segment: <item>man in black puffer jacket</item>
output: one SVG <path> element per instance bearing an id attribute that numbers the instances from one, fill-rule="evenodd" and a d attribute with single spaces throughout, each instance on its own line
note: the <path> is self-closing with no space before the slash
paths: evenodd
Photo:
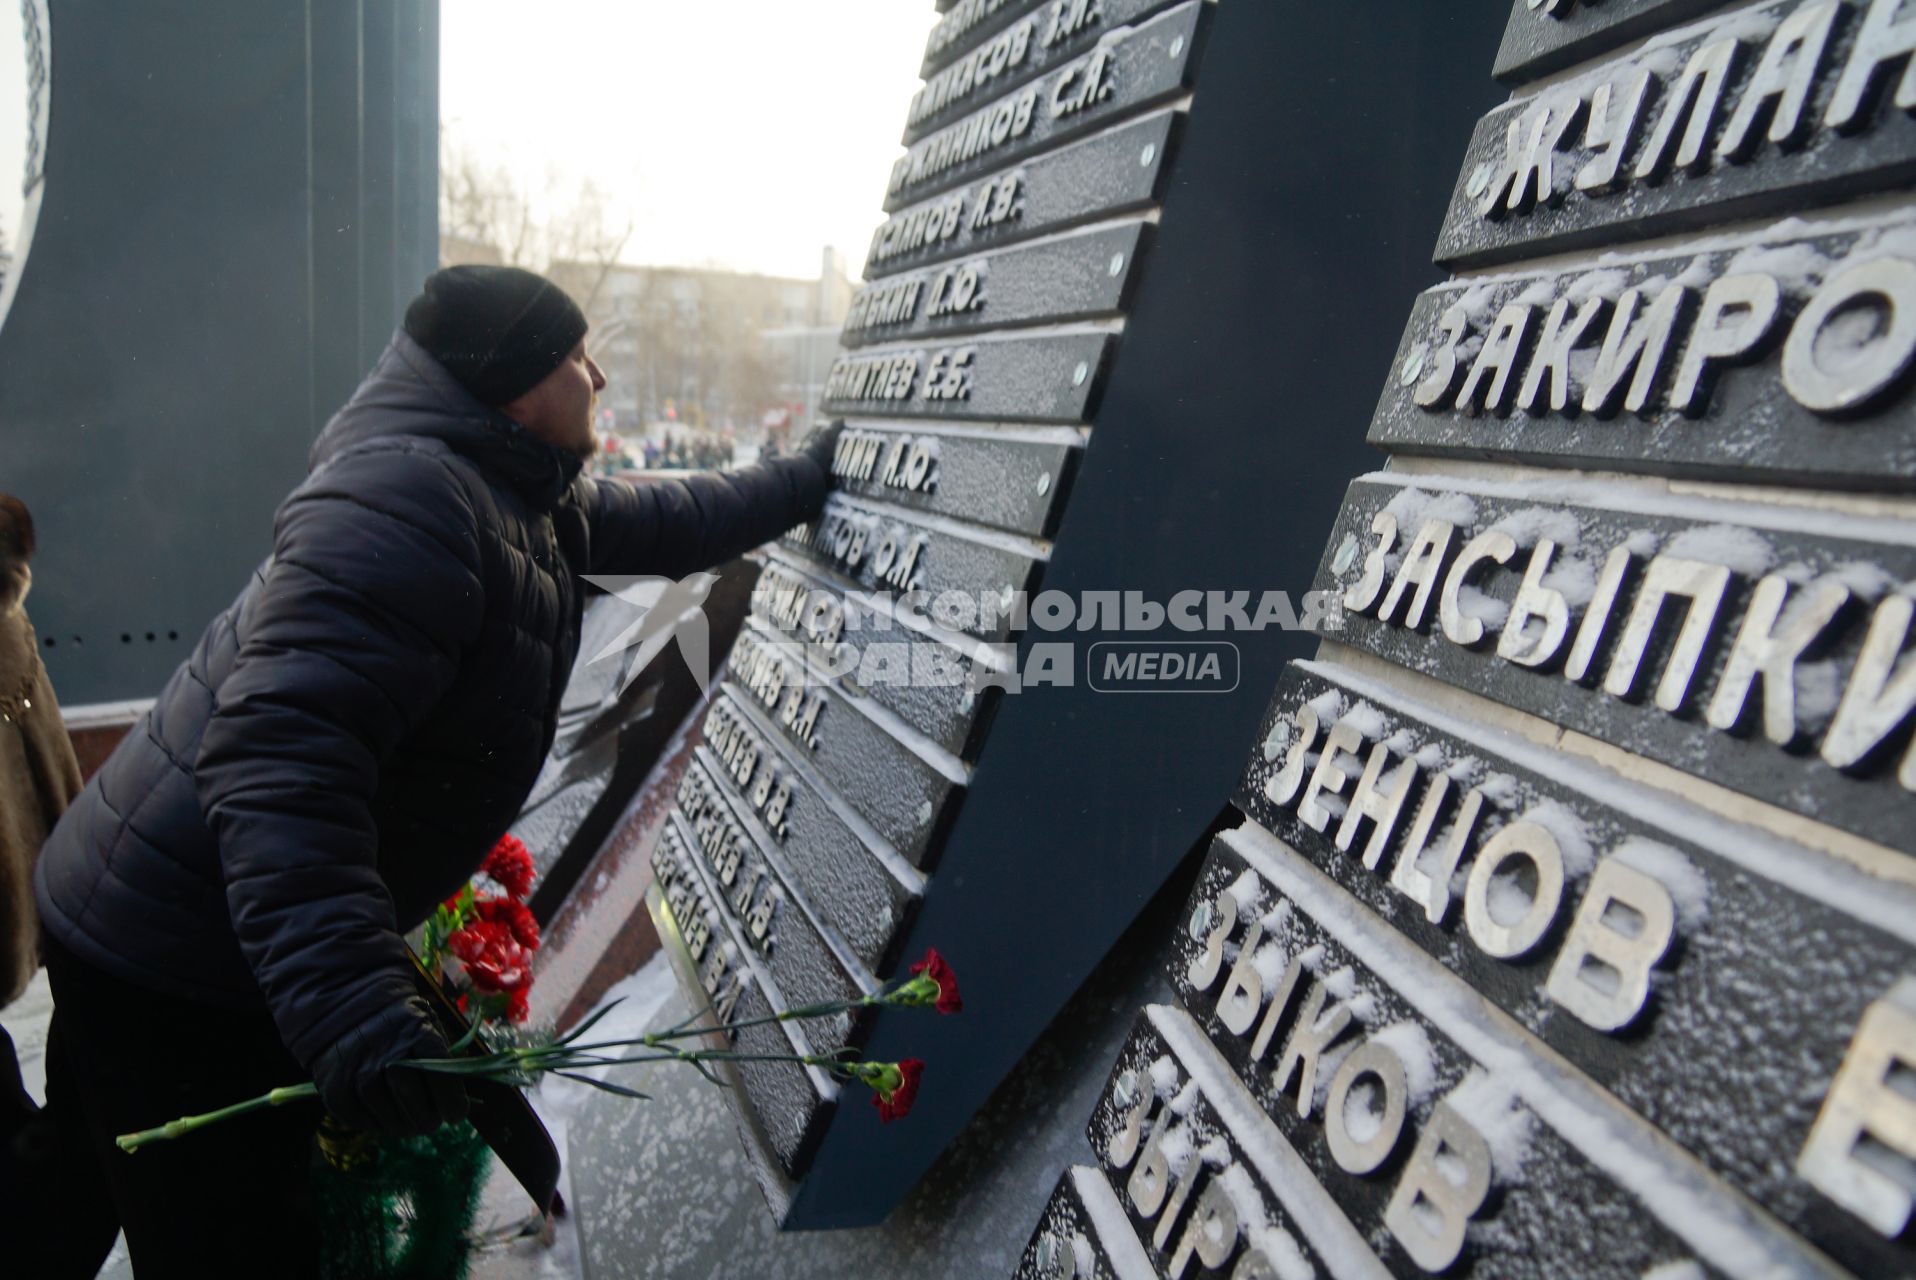
<path id="1" fill-rule="evenodd" d="M 461 267 L 435 273 L 374 370 L 316 441 L 309 476 L 278 510 L 274 551 L 61 821 L 41 856 L 36 885 L 56 1003 L 49 1056 L 52 1087 L 79 1104 L 140 1276 L 302 1273 L 314 1257 L 303 1179 L 315 1114 L 252 1116 L 123 1156 L 111 1136 L 311 1077 L 335 1117 L 386 1134 L 420 1133 L 464 1114 L 464 1092 L 450 1079 L 391 1065 L 446 1052 L 417 997 L 401 934 L 468 879 L 519 809 L 553 740 L 558 706 L 579 648 L 584 573 L 684 575 L 722 562 L 817 514 L 829 489 L 829 435 L 799 454 L 729 474 L 640 486 L 585 478 L 594 398 L 605 380 L 584 349 L 585 317 L 550 281 L 516 269 Z"/>

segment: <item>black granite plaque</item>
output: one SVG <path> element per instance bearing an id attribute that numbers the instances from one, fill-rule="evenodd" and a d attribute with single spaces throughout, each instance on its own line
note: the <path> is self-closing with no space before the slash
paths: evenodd
<path id="1" fill-rule="evenodd" d="M 1547 1051 L 1521 1026 L 1484 1008 L 1481 998 L 1420 954 L 1268 834 L 1249 823 L 1217 839 L 1194 897 L 1192 923 L 1168 965 L 1186 1010 L 1148 1011 L 1162 1040 L 1178 1050 L 1176 1031 L 1207 1045 L 1258 1104 L 1394 1275 L 1639 1277 L 1686 1262 L 1700 1275 L 1752 1275 L 1754 1263 L 1791 1277 L 1826 1274 L 1827 1262 Z M 1212 951 L 1219 931 L 1251 943 L 1250 955 Z"/>
<path id="2" fill-rule="evenodd" d="M 1017 1280 L 1152 1280 L 1156 1275 L 1129 1227 L 1116 1195 L 1098 1170 L 1081 1166 L 1070 1169 L 1060 1180 L 1014 1273 Z"/>
<path id="3" fill-rule="evenodd" d="M 1050 0 L 956 0 L 956 3 L 941 3 L 938 7 L 943 14 L 929 34 L 920 70 L 921 77 L 928 77 L 1006 26 L 1014 18 Z"/>
<path id="4" fill-rule="evenodd" d="M 927 339 L 1009 326 L 1103 318 L 1119 315 L 1150 230 L 1144 223 L 1081 232 L 874 281 L 861 286 L 852 301 L 842 336 L 847 345 L 907 339 Z"/>
<path id="5" fill-rule="evenodd" d="M 866 256 L 866 276 L 870 278 L 1149 207 L 1158 197 L 1182 115 L 1166 110 L 1033 157 L 1017 165 L 893 213 L 875 232 Z"/>
<path id="6" fill-rule="evenodd" d="M 718 896 L 691 849 L 691 838 L 674 817 L 662 832 L 652 854 L 658 897 L 649 899 L 655 922 L 670 952 L 681 945 L 697 968 L 695 990 L 703 990 L 718 1018 L 742 1022 L 769 1018 L 773 1012 L 761 974 L 749 958 L 749 946 L 717 903 Z M 731 1064 L 731 1070 L 752 1107 L 741 1115 L 785 1177 L 797 1177 L 809 1162 L 837 1105 L 838 1085 L 818 1069 L 788 1061 L 756 1060 Z M 729 1045 L 736 1051 L 769 1059 L 814 1051 L 792 1026 L 767 1022 L 741 1029 Z"/>
<path id="7" fill-rule="evenodd" d="M 1139 25 L 1112 32 L 1094 51 L 998 98 L 954 123 L 912 144 L 894 166 L 883 207 L 889 212 L 920 198 L 1189 92 L 1209 0 L 1192 0 Z"/>
<path id="8" fill-rule="evenodd" d="M 1916 434 L 1907 405 L 1911 371 L 1916 362 L 1916 227 L 1905 212 L 1891 219 L 1848 220 L 1821 228 L 1795 218 L 1763 233 L 1711 239 L 1629 260 L 1608 255 L 1582 266 L 1453 281 L 1422 293 L 1414 308 L 1370 428 L 1369 441 L 1387 450 L 1710 477 L 1803 481 L 1850 488 L 1916 488 Z"/>
<path id="9" fill-rule="evenodd" d="M 813 668 L 830 672 L 847 688 L 882 705 L 945 750 L 967 761 L 975 758 L 1001 686 L 983 678 L 990 673 L 1009 669 L 1012 660 L 1007 646 L 987 647 L 948 631 L 933 635 L 929 622 L 917 622 L 861 592 L 847 594 L 818 575 L 815 568 L 776 550 L 761 577 L 754 601 L 754 615 L 794 644 L 803 647 Z"/>
<path id="10" fill-rule="evenodd" d="M 1764 831 L 1707 815 L 1681 799 L 1406 699 L 1386 686 L 1329 664 L 1297 663 L 1284 676 L 1236 802 L 1368 909 L 1365 917 L 1409 940 L 1732 1184 L 1845 1264 L 1870 1274 L 1907 1274 L 1916 1253 L 1882 1239 L 1826 1195 L 1829 1166 L 1807 1178 L 1795 1166 L 1860 1023 L 1916 966 L 1916 877 L 1884 878 Z"/>
<path id="11" fill-rule="evenodd" d="M 1315 584 L 1338 595 L 1339 640 L 1835 827 L 1912 854 L 1911 692 L 1889 675 L 1909 641 L 1910 584 L 1916 581 L 1916 529 L 1906 520 L 1679 497 L 1616 481 L 1545 480 L 1486 483 L 1380 473 L 1352 484 Z"/>
<path id="12" fill-rule="evenodd" d="M 810 682 L 803 688 L 775 692 L 779 706 L 765 707 L 762 696 L 740 678 L 749 671 L 770 694 L 780 656 L 757 645 L 749 632 L 741 636 L 727 690 L 744 709 L 752 730 L 783 739 L 795 756 L 817 772 L 821 781 L 851 806 L 887 844 L 915 867 L 932 862 L 936 838 L 954 818 L 969 773 L 964 765 L 881 708 L 834 688 L 820 673 L 790 672 Z M 776 838 L 780 830 L 768 823 Z"/>
<path id="13" fill-rule="evenodd" d="M 845 948 L 842 940 L 826 938 L 808 900 L 793 892 L 788 862 L 776 852 L 776 841 L 767 841 L 756 811 L 735 793 L 740 761 L 728 766 L 724 748 L 731 745 L 716 709 L 705 721 L 708 741 L 678 792 L 675 814 L 682 836 L 702 859 L 700 869 L 713 893 L 712 906 L 729 917 L 730 924 L 754 954 L 777 995 L 771 997 L 780 1007 L 856 999 L 863 990 L 835 951 Z M 830 1052 L 858 1037 L 848 1016 L 801 1023 L 804 1036 L 821 1052 Z M 765 778 L 778 787 L 776 766 L 761 757 L 745 786 L 747 790 Z"/>
<path id="14" fill-rule="evenodd" d="M 760 863 L 776 861 L 780 877 L 815 914 L 819 933 L 831 932 L 854 966 L 862 966 L 868 973 L 882 971 L 894 938 L 915 912 L 924 883 L 886 849 L 875 850 L 861 841 L 800 771 L 781 758 L 780 780 L 791 794 L 779 816 L 786 840 L 757 839 Z M 713 812 L 718 778 L 724 767 L 706 748 L 683 775 L 678 794 L 679 810 L 693 822 L 696 836 L 699 816 Z M 728 841 L 767 834 L 758 820 L 737 818 L 713 838 Z M 756 942 L 760 918 L 748 907 L 739 913 L 749 940 Z M 714 867 L 715 874 L 735 865 L 731 852 L 722 842 L 718 847 L 725 863 Z M 737 876 L 750 872 L 734 870 L 732 882 L 719 877 L 722 891 L 737 889 Z M 744 846 L 735 861 L 742 866 L 751 850 Z M 796 909 L 777 901 L 773 911 Z"/>
<path id="15" fill-rule="evenodd" d="M 1189 1062 L 1166 1043 L 1154 1024 L 1160 1018 L 1179 1018 L 1171 1009 L 1150 1008 L 1121 1053 L 1089 1123 L 1090 1142 L 1135 1238 L 1146 1251 L 1154 1276 L 1218 1277 L 1362 1274 L 1371 1254 L 1354 1228 L 1320 1192 L 1312 1195 L 1302 1187 L 1303 1165 L 1245 1091 L 1220 1075 L 1205 1055 Z M 1309 1205 L 1287 1203 L 1282 1189 L 1309 1197 Z"/>
<path id="16" fill-rule="evenodd" d="M 1906 185 L 1916 173 L 1916 121 L 1879 90 L 1902 74 L 1894 39 L 1880 31 L 1895 12 L 1897 0 L 1874 0 L 1864 18 L 1855 6 L 1812 0 L 1779 0 L 1730 11 L 1657 37 L 1642 48 L 1496 109 L 1480 121 L 1468 148 L 1435 253 L 1446 264 L 1478 265 L 1803 208 Z"/>
<path id="17" fill-rule="evenodd" d="M 1512 13 L 1497 55 L 1493 75 L 1508 84 L 1526 81 L 1595 56 L 1660 29 L 1697 16 L 1720 4 L 1719 0 L 1512 0 Z"/>
<path id="18" fill-rule="evenodd" d="M 847 352 L 833 362 L 822 393 L 826 413 L 1071 423 L 1088 423 L 1112 339 L 1107 333 L 1092 331 L 1013 337 L 992 337 L 920 347 L 876 347 Z"/>
<path id="19" fill-rule="evenodd" d="M 905 596 L 954 619 L 954 628 L 992 644 L 1009 637 L 1015 593 L 1031 587 L 1044 549 L 1041 544 L 953 524 L 927 524 L 880 506 L 834 493 L 817 522 L 799 526 L 784 536 L 781 544 L 845 582 L 892 596 Z M 971 601 L 976 608 L 950 612 L 936 603 L 949 592 L 954 601 Z"/>
<path id="20" fill-rule="evenodd" d="M 904 141 L 909 144 L 992 96 L 1083 53 L 1111 31 L 1147 18 L 1176 0 L 1065 0 L 1027 0 L 1012 8 L 1024 11 L 956 60 L 929 75 L 908 109 Z"/>
<path id="21" fill-rule="evenodd" d="M 848 493 L 931 514 L 966 519 L 986 526 L 1043 538 L 1054 532 L 1085 441 L 1077 428 L 977 428 L 862 422 L 843 429 L 831 467 L 839 488 Z"/>

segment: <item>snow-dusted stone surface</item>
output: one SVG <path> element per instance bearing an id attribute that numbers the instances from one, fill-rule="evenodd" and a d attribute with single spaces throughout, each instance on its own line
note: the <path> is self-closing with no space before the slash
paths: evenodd
<path id="1" fill-rule="evenodd" d="M 1739 105 L 1740 91 L 1754 79 L 1748 71 L 1784 22 L 1818 0 L 1776 0 L 1736 8 L 1658 33 L 1635 49 L 1596 63 L 1489 113 L 1481 120 L 1466 152 L 1434 256 L 1447 265 L 1481 265 L 1840 201 L 1907 181 L 1916 168 L 1916 120 L 1878 96 L 1866 102 L 1845 131 L 1824 122 L 1863 23 L 1841 21 L 1816 49 L 1821 55 L 1788 147 L 1759 130 L 1739 160 L 1726 159 L 1712 149 Z M 1501 200 L 1488 216 L 1482 210 L 1497 186 L 1512 121 L 1519 122 L 1518 155 L 1546 109 L 1545 138 L 1561 127 L 1562 145 L 1553 158 L 1550 199 Z M 1607 118 L 1621 119 L 1633 73 L 1651 76 L 1643 109 L 1621 148 L 1609 146 L 1610 134 L 1572 126 L 1604 84 L 1614 85 Z M 1681 103 L 1691 83 L 1709 77 L 1710 123 L 1693 127 Z M 1587 166 L 1608 164 L 1619 160 L 1615 175 L 1580 189 L 1572 181 Z"/>
<path id="2" fill-rule="evenodd" d="M 1465 723 L 1332 665 L 1300 662 L 1281 680 L 1263 738 L 1281 749 L 1255 753 L 1237 804 L 1285 842 L 1281 857 L 1306 860 L 1367 908 L 1377 925 L 1437 962 L 1680 1144 L 1702 1163 L 1838 1257 L 1893 1268 L 1900 1256 L 1838 1227 L 1835 1206 L 1799 1176 L 1789 1159 L 1802 1147 L 1862 1014 L 1916 964 L 1916 890 L 1874 879 L 1853 867 L 1763 831 L 1705 817 L 1677 799 L 1490 729 Z M 1599 866 L 1613 859 L 1654 878 L 1674 912 L 1667 945 L 1658 949 L 1642 1009 L 1614 1030 L 1586 1024 L 1561 1000 L 1556 972 Z M 1487 952 L 1485 920 L 1471 918 L 1469 883 L 1499 837 L 1523 822 L 1548 830 L 1562 867 L 1561 894 L 1544 899 L 1531 861 L 1519 856 L 1490 881 L 1484 903 L 1491 921 L 1521 918 L 1540 900 L 1550 920 L 1535 945 L 1506 959 Z M 1338 846 L 1354 786 L 1378 743 L 1393 769 L 1410 760 L 1414 783 L 1373 868 L 1363 862 L 1378 826 L 1367 818 Z M 1440 777 L 1447 782 L 1417 865 L 1429 868 L 1460 834 L 1460 864 L 1446 887 L 1413 895 L 1391 881 L 1408 858 L 1417 818 Z M 1358 727 L 1357 754 L 1340 749 L 1323 776 L 1342 791 L 1314 784 L 1330 733 L 1340 723 Z M 1288 911 L 1270 921 L 1267 993 L 1298 948 L 1276 934 Z M 1472 792 L 1484 797 L 1467 832 L 1456 831 Z M 1308 707 L 1321 727 L 1308 743 L 1297 726 Z M 1286 765 L 1301 763 L 1301 784 L 1291 793 Z M 1322 831 L 1299 815 L 1305 804 L 1324 818 Z"/>
<path id="3" fill-rule="evenodd" d="M 1160 973 L 1176 895 L 1166 895 L 1064 1010 L 1015 1072 L 883 1226 L 860 1230 L 779 1233 L 741 1147 L 727 1097 L 687 1067 L 649 1067 L 618 1080 L 654 1095 L 649 1103 L 600 1094 L 587 1097 L 568 1127 L 571 1194 L 589 1280 L 735 1280 L 841 1280 L 845 1277 L 909 1276 L 917 1280 L 970 1280 L 1012 1272 L 1053 1185 L 1071 1165 L 1093 1162 L 1083 1128 L 1137 1005 L 1169 994 Z M 674 995 L 660 1007 L 653 1025 L 669 1025 L 686 1015 L 682 996 Z M 936 1064 L 927 1071 L 925 1089 L 937 1089 Z M 847 1105 L 869 1105 L 848 1095 Z"/>
<path id="4" fill-rule="evenodd" d="M 1882 748 L 1840 768 L 1822 759 L 1847 688 L 1857 683 L 1858 654 L 1916 588 L 1916 521 L 1719 498 L 1673 496 L 1648 483 L 1571 476 L 1501 482 L 1381 473 L 1352 483 L 1314 584 L 1342 599 L 1361 581 L 1381 540 L 1372 525 L 1386 512 L 1396 523 L 1394 546 L 1383 555 L 1383 588 L 1364 608 L 1339 607 L 1332 633 L 1340 642 L 1884 845 L 1916 854 L 1910 790 L 1895 777 L 1909 729 L 1885 722 Z M 1751 612 L 1783 629 L 1802 619 L 1812 643 L 1774 679 L 1737 657 L 1739 640 Z M 1534 661 L 1545 626 L 1533 616 L 1521 636 L 1504 636 L 1521 584 L 1534 568 L 1542 587 L 1562 593 L 1569 621 L 1551 661 Z M 1672 564 L 1699 565 L 1712 589 L 1699 599 L 1651 590 L 1652 573 Z M 1420 532 L 1434 530 L 1419 563 L 1437 560 L 1428 594 L 1393 587 Z M 1501 533 L 1512 538 L 1507 562 L 1463 556 L 1472 538 Z M 1622 548 L 1629 564 L 1616 593 L 1599 591 L 1609 558 Z M 1579 679 L 1566 672 L 1591 627 L 1601 634 Z M 1439 617 L 1455 571 L 1457 611 L 1479 625 Z M 1754 605 L 1781 592 L 1776 614 Z M 1692 648 L 1680 642 L 1690 627 L 1701 637 Z M 1864 675 L 1857 697 L 1870 698 L 1873 687 Z M 1782 719 L 1781 733 L 1766 727 L 1766 715 Z M 1901 433 L 1916 445 L 1903 414 Z"/>

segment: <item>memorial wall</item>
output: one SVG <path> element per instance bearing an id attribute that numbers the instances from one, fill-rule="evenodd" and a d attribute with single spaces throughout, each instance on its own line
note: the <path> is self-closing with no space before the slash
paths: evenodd
<path id="1" fill-rule="evenodd" d="M 1434 282 L 1426 247 L 1454 164 L 1434 147 L 1495 100 L 1457 55 L 1494 48 L 1496 14 L 1470 21 L 1373 2 L 1293 14 L 1241 0 L 971 0 L 946 8 L 932 31 L 866 265 L 825 390 L 825 410 L 843 426 L 833 466 L 839 485 L 821 517 L 765 550 L 749 616 L 721 669 L 655 856 L 653 915 L 691 1000 L 739 1018 L 872 991 L 934 945 L 963 975 L 964 1017 L 824 1019 L 745 1029 L 735 1047 L 765 1056 L 856 1048 L 872 1059 L 924 1058 L 927 1076 L 909 1121 L 888 1126 L 824 1072 L 784 1061 L 739 1063 L 728 1095 L 773 1216 L 786 1228 L 855 1227 L 881 1221 L 974 1116 L 1151 898 L 1227 811 L 1238 756 L 1283 662 L 1315 647 L 1299 617 L 1333 605 L 1311 582 L 1319 541 L 1347 477 L 1368 465 L 1359 433 L 1328 433 L 1301 411 L 1308 386 L 1336 412 L 1360 414 L 1402 321 L 1394 301 Z M 1340 175 L 1352 155 L 1380 166 Z"/>
<path id="2" fill-rule="evenodd" d="M 1916 441 L 1909 390 L 1916 353 L 1915 22 L 1896 0 L 1793 0 L 1728 6 L 1651 0 L 1516 0 L 1494 67 L 1512 93 L 1469 133 L 1434 255 L 1454 276 L 1415 297 L 1369 424 L 1388 465 L 1350 481 L 1314 580 L 1335 599 L 1315 658 L 1289 664 L 1241 763 L 1234 815 L 1211 845 L 1165 967 L 1177 1000 L 1143 1009 L 1087 1127 L 1096 1160 L 1061 1179 L 1017 1271 L 1027 1277 L 1556 1276 L 1916 1276 L 1916 843 L 1912 843 L 1916 697 Z"/>

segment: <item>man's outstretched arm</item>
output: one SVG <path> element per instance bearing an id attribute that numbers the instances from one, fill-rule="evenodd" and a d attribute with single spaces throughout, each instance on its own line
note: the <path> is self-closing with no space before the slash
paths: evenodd
<path id="1" fill-rule="evenodd" d="M 773 539 L 796 524 L 818 517 L 831 486 L 830 465 L 838 431 L 834 428 L 816 432 L 798 453 L 733 471 L 693 475 L 680 479 L 638 484 L 603 480 L 586 482 L 584 502 L 592 528 L 592 573 L 649 574 L 675 578 L 715 566 Z"/>

